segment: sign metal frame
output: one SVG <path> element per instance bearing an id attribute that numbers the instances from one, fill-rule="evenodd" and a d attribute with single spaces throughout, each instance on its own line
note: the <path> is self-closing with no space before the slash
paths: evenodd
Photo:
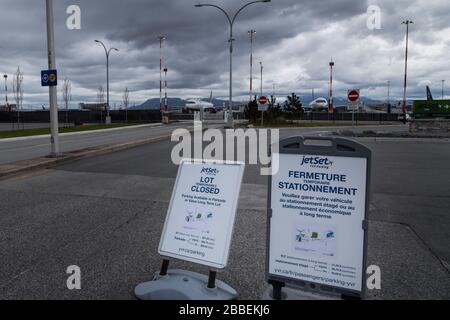
<path id="1" fill-rule="evenodd" d="M 291 278 L 279 275 L 270 274 L 270 243 L 272 210 L 271 206 L 272 186 L 272 176 L 270 175 L 268 179 L 267 225 L 266 254 L 266 281 L 280 289 L 286 285 L 290 285 L 296 288 L 311 292 L 320 294 L 362 299 L 365 297 L 366 289 L 367 252 L 368 232 L 368 221 L 370 186 L 371 160 L 371 150 L 361 144 L 347 139 L 338 138 L 310 137 L 296 136 L 279 141 L 279 154 L 307 155 L 328 156 L 366 159 L 366 180 L 365 211 L 363 216 L 362 227 L 364 234 L 363 240 L 362 273 L 361 291 L 348 289 L 336 286 L 326 285 L 316 282 Z M 308 141 L 318 141 L 331 143 L 331 146 L 304 144 Z"/>

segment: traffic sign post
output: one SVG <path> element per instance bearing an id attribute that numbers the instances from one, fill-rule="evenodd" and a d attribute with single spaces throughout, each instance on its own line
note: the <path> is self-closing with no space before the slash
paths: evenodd
<path id="1" fill-rule="evenodd" d="M 52 87 L 57 86 L 57 70 L 42 70 L 41 73 L 41 86 L 46 87 Z"/>
<path id="2" fill-rule="evenodd" d="M 351 89 L 353 90 L 348 90 L 348 94 L 347 96 L 348 102 L 348 106 L 351 106 L 352 108 L 352 127 L 354 126 L 354 122 L 355 106 L 357 109 L 358 103 L 359 105 L 360 94 L 360 90 L 358 89 Z"/>
<path id="3" fill-rule="evenodd" d="M 360 93 L 359 89 L 348 90 L 348 99 L 349 103 L 356 103 L 358 102 L 360 97 Z"/>
<path id="4" fill-rule="evenodd" d="M 261 111 L 261 127 L 263 127 L 264 123 L 264 112 L 267 111 L 268 107 L 267 104 L 268 100 L 267 97 L 263 96 L 260 96 L 258 100 L 258 111 Z"/>
<path id="5" fill-rule="evenodd" d="M 367 217 L 369 202 L 369 189 L 371 158 L 371 151 L 361 144 L 341 138 L 317 138 L 291 137 L 280 142 L 278 154 L 272 155 L 273 168 L 279 168 L 269 179 L 268 202 L 267 251 L 266 278 L 273 287 L 266 291 L 264 299 L 323 299 L 364 298 L 365 290 L 367 239 Z"/>
<path id="6" fill-rule="evenodd" d="M 146 300 L 186 299 L 201 300 L 219 299 L 224 300 L 236 299 L 238 295 L 235 290 L 223 282 L 216 280 L 216 270 L 225 268 L 227 264 L 242 179 L 245 165 L 240 162 L 222 162 L 206 160 L 183 160 L 180 165 L 161 238 L 158 252 L 164 258 L 161 271 L 154 274 L 153 280 L 139 285 L 135 289 L 135 294 L 139 299 Z M 184 270 L 168 270 L 169 258 L 178 259 L 207 266 L 211 270 L 208 276 Z"/>

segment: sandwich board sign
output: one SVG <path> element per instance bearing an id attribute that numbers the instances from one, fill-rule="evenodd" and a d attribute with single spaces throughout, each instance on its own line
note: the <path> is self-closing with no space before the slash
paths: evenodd
<path id="1" fill-rule="evenodd" d="M 230 246 L 245 164 L 241 162 L 224 162 L 205 160 L 183 160 L 180 165 L 164 226 L 159 246 L 159 254 L 166 257 L 175 258 L 208 266 L 212 268 L 221 269 L 225 268 L 227 264 Z"/>
<path id="2" fill-rule="evenodd" d="M 371 158 L 371 151 L 361 144 L 341 138 L 313 138 L 293 137 L 280 141 L 279 154 L 272 155 L 273 167 L 280 169 L 269 178 L 268 207 L 267 279 L 274 287 L 274 296 L 280 297 L 281 287 L 290 286 L 314 293 L 335 296 L 363 298 L 365 291 L 367 236 L 367 220 Z"/>

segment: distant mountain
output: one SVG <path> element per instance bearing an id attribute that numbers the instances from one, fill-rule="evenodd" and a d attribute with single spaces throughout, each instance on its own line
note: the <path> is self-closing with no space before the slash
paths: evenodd
<path id="1" fill-rule="evenodd" d="M 159 110 L 160 106 L 160 102 L 159 98 L 153 98 L 149 99 L 140 105 L 135 106 L 130 108 L 130 110 Z M 179 98 L 168 98 L 168 104 L 170 108 L 178 109 L 183 108 L 186 104 L 187 100 Z M 334 105 L 337 106 L 343 105 L 347 105 L 347 99 L 342 97 L 334 97 Z M 375 100 L 365 97 L 361 97 L 361 101 L 368 105 L 372 104 L 376 104 L 383 103 L 383 101 Z M 225 100 L 213 98 L 212 103 L 217 107 L 222 107 L 224 103 L 228 103 L 228 100 Z M 308 104 L 313 101 L 311 95 L 303 95 L 299 97 L 304 104 Z M 278 102 L 282 105 L 285 100 L 278 96 Z M 209 98 L 202 98 L 201 100 L 209 102 Z M 247 102 L 234 102 L 241 104 Z M 318 98 L 321 96 L 317 96 L 314 98 Z"/>
<path id="2" fill-rule="evenodd" d="M 136 106 L 130 108 L 130 110 L 158 110 L 160 107 L 160 99 L 158 98 L 151 98 L 153 99 L 149 99 L 140 105 Z M 186 100 L 179 98 L 168 98 L 168 103 L 169 107 L 174 108 L 181 108 L 185 106 L 187 100 Z M 216 106 L 223 106 L 223 102 L 224 103 L 228 101 L 213 98 L 212 103 Z M 202 98 L 201 100 L 209 102 L 209 98 Z"/>
<path id="3" fill-rule="evenodd" d="M 142 104 L 134 107 L 130 108 L 130 110 L 159 110 L 160 106 L 160 99 L 158 98 L 151 98 L 153 99 L 149 99 Z M 180 108 L 185 106 L 186 102 L 187 101 L 179 98 L 168 98 L 168 105 L 173 108 Z"/>

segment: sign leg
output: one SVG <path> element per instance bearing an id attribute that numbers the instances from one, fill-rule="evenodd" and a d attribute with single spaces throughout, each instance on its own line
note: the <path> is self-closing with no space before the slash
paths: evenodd
<path id="1" fill-rule="evenodd" d="M 210 289 L 214 289 L 216 287 L 216 283 L 215 285 L 217 273 L 215 270 L 211 270 L 209 271 L 208 286 L 206 286 Z"/>
<path id="2" fill-rule="evenodd" d="M 282 300 L 282 289 L 285 285 L 284 283 L 277 281 L 269 281 L 269 285 L 270 283 L 273 287 L 273 299 L 276 300 Z"/>
<path id="3" fill-rule="evenodd" d="M 162 263 L 161 271 L 160 272 L 160 276 L 166 276 L 167 274 L 168 269 L 170 261 L 168 259 L 164 259 Z"/>

